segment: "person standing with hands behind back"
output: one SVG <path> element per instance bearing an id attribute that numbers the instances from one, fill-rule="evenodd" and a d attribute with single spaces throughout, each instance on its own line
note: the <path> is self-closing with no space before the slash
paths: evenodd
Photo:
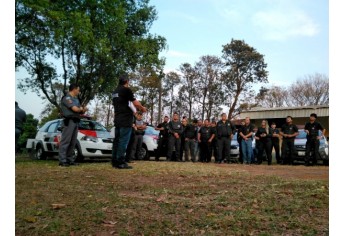
<path id="1" fill-rule="evenodd" d="M 118 86 L 112 94 L 112 97 L 115 114 L 115 118 L 114 122 L 115 126 L 115 137 L 113 143 L 112 162 L 112 167 L 120 169 L 132 169 L 132 167 L 127 164 L 125 160 L 125 156 L 128 143 L 131 135 L 134 116 L 132 110 L 129 106 L 131 101 L 135 107 L 143 112 L 146 112 L 146 108 L 135 98 L 133 93 L 129 86 L 129 79 L 127 74 L 119 76 L 119 82 Z"/>
<path id="2" fill-rule="evenodd" d="M 63 126 L 59 148 L 59 165 L 65 167 L 72 165 L 76 165 L 73 155 L 73 151 L 77 141 L 78 127 L 80 119 L 80 114 L 84 113 L 88 110 L 87 107 L 81 107 L 78 97 L 80 90 L 79 86 L 73 83 L 69 87 L 69 91 L 66 95 L 62 97 L 61 102 L 61 110 L 64 118 L 63 122 Z"/>

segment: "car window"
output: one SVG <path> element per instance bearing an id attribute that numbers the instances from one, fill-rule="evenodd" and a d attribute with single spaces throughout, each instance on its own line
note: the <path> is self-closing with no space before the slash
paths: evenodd
<path id="1" fill-rule="evenodd" d="M 52 133 L 56 132 L 57 127 L 58 123 L 59 122 L 54 122 L 53 124 L 52 122 L 48 128 L 47 132 Z"/>
<path id="2" fill-rule="evenodd" d="M 52 122 L 48 122 L 46 123 L 40 128 L 39 129 L 40 132 L 46 132 L 48 128 Z"/>
<path id="3" fill-rule="evenodd" d="M 81 120 L 79 123 L 79 129 L 81 130 L 85 130 L 102 131 L 107 131 L 105 127 L 101 124 L 95 121 L 87 120 Z"/>
<path id="4" fill-rule="evenodd" d="M 306 134 L 305 130 L 298 130 L 299 133 L 297 137 L 296 135 L 296 139 L 306 139 L 307 137 L 307 132 Z M 322 133 L 319 129 L 318 134 L 320 137 Z"/>

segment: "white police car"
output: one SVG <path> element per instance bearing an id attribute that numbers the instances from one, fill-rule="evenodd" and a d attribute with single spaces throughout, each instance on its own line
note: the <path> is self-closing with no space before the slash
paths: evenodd
<path id="1" fill-rule="evenodd" d="M 112 151 L 112 145 L 113 139 L 110 134 L 104 126 L 98 122 L 88 119 L 82 118 L 79 123 L 77 141 L 74 151 L 76 161 L 80 161 L 87 157 L 93 158 L 96 157 L 111 157 Z M 44 124 L 37 132 L 35 139 L 28 139 L 27 142 L 26 148 L 31 150 L 34 158 L 41 160 L 47 159 L 48 156 L 54 156 L 58 155 L 59 147 L 59 142 L 61 138 L 61 134 L 63 119 L 55 119 Z"/>
<path id="2" fill-rule="evenodd" d="M 138 158 L 141 160 L 149 160 L 151 156 L 152 157 L 155 156 L 155 152 L 158 146 L 159 131 L 155 130 L 154 127 L 148 125 L 143 136 L 143 140 L 142 147 L 138 154 Z M 110 132 L 112 137 L 115 137 L 115 127 L 113 127 Z"/>

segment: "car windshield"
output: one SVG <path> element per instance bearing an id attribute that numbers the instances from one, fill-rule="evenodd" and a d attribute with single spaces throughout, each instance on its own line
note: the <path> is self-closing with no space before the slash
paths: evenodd
<path id="1" fill-rule="evenodd" d="M 298 130 L 299 133 L 296 137 L 296 139 L 306 139 L 307 137 L 307 132 L 306 134 L 305 130 Z M 319 135 L 321 135 L 321 131 L 318 131 Z"/>
<path id="2" fill-rule="evenodd" d="M 232 140 L 237 140 L 237 131 L 233 136 Z"/>
<path id="3" fill-rule="evenodd" d="M 105 127 L 99 123 L 95 121 L 87 120 L 81 120 L 79 124 L 79 129 L 82 130 L 86 130 L 103 131 L 107 131 Z"/>
<path id="4" fill-rule="evenodd" d="M 299 133 L 296 137 L 296 139 L 306 139 L 307 134 L 306 133 L 304 130 L 300 130 L 298 131 Z"/>
<path id="5" fill-rule="evenodd" d="M 148 135 L 158 135 L 159 133 L 159 131 L 155 130 L 153 127 L 149 126 L 148 125 L 145 131 L 145 134 Z"/>

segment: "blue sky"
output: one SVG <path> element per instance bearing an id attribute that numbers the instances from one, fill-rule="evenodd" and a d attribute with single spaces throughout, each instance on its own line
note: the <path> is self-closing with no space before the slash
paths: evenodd
<path id="1" fill-rule="evenodd" d="M 320 73 L 328 75 L 329 71 L 328 64 L 329 25 L 328 16 L 328 1 L 302 0 L 248 0 L 244 1 L 234 0 L 154 0 L 150 3 L 155 6 L 158 12 L 158 20 L 152 25 L 152 32 L 164 36 L 167 40 L 169 49 L 161 54 L 166 58 L 166 71 L 176 70 L 183 62 L 188 62 L 193 65 L 204 55 L 222 56 L 222 46 L 231 42 L 231 39 L 243 40 L 264 56 L 269 74 L 268 80 L 271 84 L 287 86 L 297 79 L 309 74 Z"/>
<path id="2" fill-rule="evenodd" d="M 306 75 L 316 73 L 329 74 L 328 63 L 329 59 L 328 48 L 329 40 L 328 1 L 322 0 L 249 0 L 243 1 L 235 0 L 151 0 L 149 4 L 155 6 L 158 13 L 158 18 L 151 27 L 151 33 L 163 36 L 167 39 L 168 48 L 161 53 L 161 57 L 166 57 L 165 72 L 178 70 L 181 64 L 187 62 L 193 65 L 199 60 L 201 56 L 207 55 L 222 56 L 222 45 L 230 43 L 232 38 L 238 40 L 243 40 L 263 55 L 269 72 L 268 80 L 270 85 L 288 86 L 294 81 Z M 16 90 L 15 97 L 21 107 L 31 113 L 38 118 L 44 104 L 38 96 L 30 92 L 25 94 Z M 19 78 L 24 77 L 23 73 L 16 73 L 16 85 Z M 256 88 L 262 86 L 257 84 Z"/>

